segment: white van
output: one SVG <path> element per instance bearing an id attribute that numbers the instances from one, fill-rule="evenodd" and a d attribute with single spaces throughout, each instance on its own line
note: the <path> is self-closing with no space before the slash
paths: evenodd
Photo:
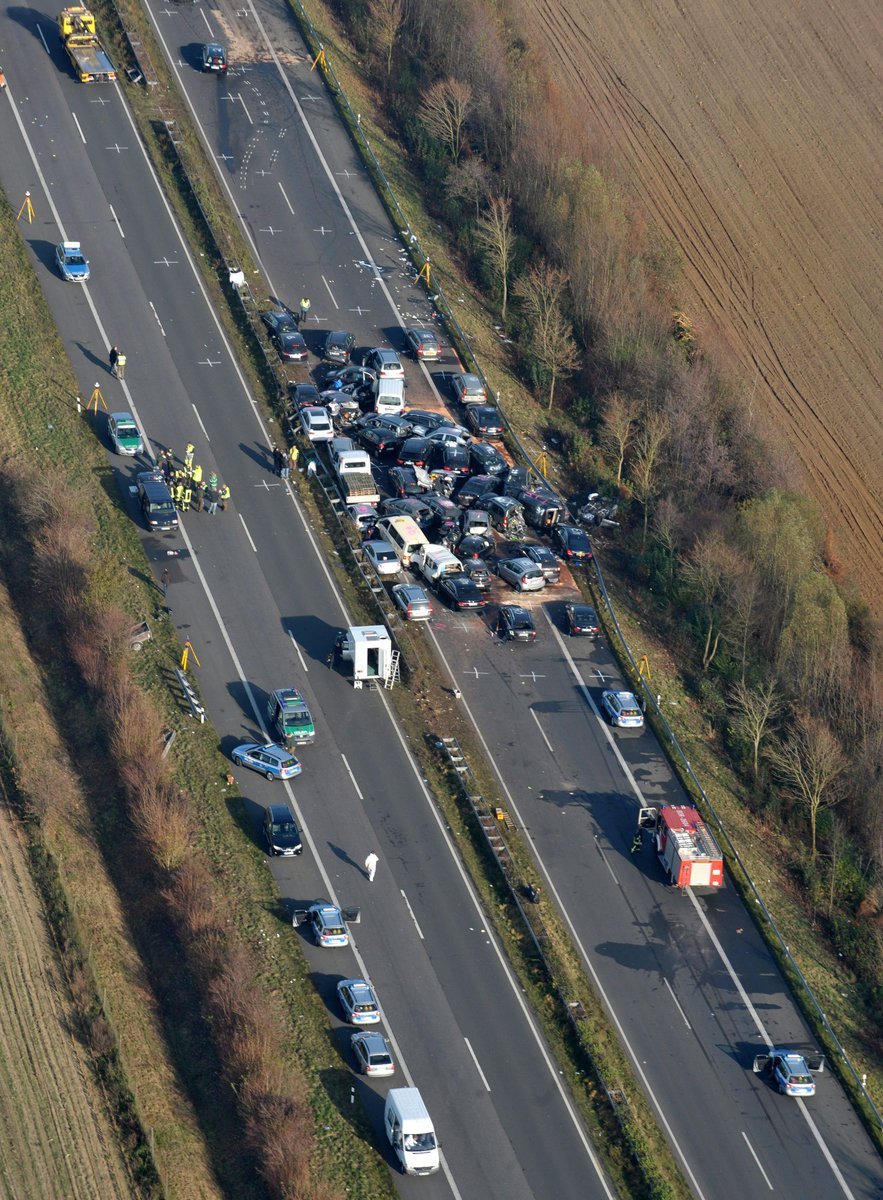
<path id="1" fill-rule="evenodd" d="M 378 377 L 372 386 L 375 398 L 375 408 L 378 413 L 388 415 L 398 415 L 402 413 L 404 408 L 404 380 L 400 378 L 394 378 Z"/>
<path id="2" fill-rule="evenodd" d="M 428 545 L 428 539 L 411 517 L 404 516 L 388 516 L 380 519 L 376 525 L 374 536 L 389 543 L 395 551 L 403 568 L 408 568 L 424 546 Z"/>
<path id="3" fill-rule="evenodd" d="M 416 568 L 430 584 L 435 585 L 445 575 L 463 572 L 463 564 L 446 546 L 429 544 L 422 547 L 416 556 L 414 562 Z"/>
<path id="4" fill-rule="evenodd" d="M 414 1088 L 399 1088 L 388 1091 L 384 1115 L 384 1124 L 389 1140 L 403 1172 L 410 1175 L 426 1175 L 436 1172 L 440 1165 L 439 1148 L 432 1122 L 418 1089 Z"/>

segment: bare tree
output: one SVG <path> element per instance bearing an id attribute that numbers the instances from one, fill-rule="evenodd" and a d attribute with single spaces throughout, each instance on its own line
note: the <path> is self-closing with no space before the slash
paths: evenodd
<path id="1" fill-rule="evenodd" d="M 819 813 L 838 804 L 844 797 L 843 777 L 846 761 L 839 742 L 827 724 L 805 712 L 800 712 L 795 718 L 792 729 L 781 744 L 765 751 L 774 774 L 788 794 L 805 809 L 809 817 L 811 840 L 811 862 L 815 861 L 817 849 L 817 824 Z"/>
<path id="2" fill-rule="evenodd" d="M 561 301 L 566 285 L 566 277 L 562 271 L 544 263 L 530 269 L 527 275 L 520 278 L 515 285 L 515 290 L 522 303 L 529 329 L 528 338 L 529 353 L 549 383 L 548 408 L 552 408 L 556 383 L 575 369 L 578 359 L 577 349 L 571 327 L 561 310 Z"/>
<path id="3" fill-rule="evenodd" d="M 391 72 L 391 64 L 395 44 L 400 35 L 404 17 L 403 0 L 369 0 L 369 14 L 373 41 L 385 59 L 387 77 Z"/>
<path id="4" fill-rule="evenodd" d="M 728 614 L 728 596 L 735 581 L 743 569 L 743 565 L 737 553 L 727 544 L 719 531 L 715 530 L 697 539 L 691 550 L 683 570 L 684 580 L 690 584 L 701 606 L 705 628 L 705 642 L 703 652 L 703 671 L 707 671 L 714 659 L 723 633 L 724 623 Z"/>
<path id="5" fill-rule="evenodd" d="M 610 395 L 604 414 L 601 435 L 602 447 L 617 463 L 616 481 L 618 487 L 621 483 L 624 464 L 635 433 L 635 426 L 639 414 L 637 404 L 633 399 L 617 391 Z"/>
<path id="6" fill-rule="evenodd" d="M 481 205 L 489 194 L 491 173 L 484 160 L 479 155 L 472 155 L 461 162 L 451 166 L 444 181 L 444 190 L 449 199 L 460 200 L 475 207 L 476 222 L 480 215 Z"/>
<path id="7" fill-rule="evenodd" d="M 446 147 L 455 163 L 459 162 L 465 141 L 465 129 L 472 107 L 472 89 L 468 84 L 452 78 L 437 81 L 424 94 L 418 110 L 418 117 L 429 133 Z"/>
<path id="8" fill-rule="evenodd" d="M 742 681 L 733 685 L 729 693 L 730 706 L 733 712 L 732 726 L 737 735 L 745 739 L 751 747 L 753 772 L 756 781 L 759 775 L 759 765 L 761 750 L 772 724 L 782 711 L 782 702 L 773 681 L 768 681 L 755 688 L 751 688 Z"/>
<path id="9" fill-rule="evenodd" d="M 499 283 L 501 291 L 501 316 L 504 323 L 506 318 L 508 297 L 508 282 L 515 241 L 515 232 L 512 225 L 512 207 L 510 199 L 495 195 L 490 200 L 487 208 L 477 221 L 476 238 L 485 258 Z"/>
<path id="10" fill-rule="evenodd" d="M 667 436 L 667 421 L 663 412 L 649 410 L 635 439 L 635 452 L 630 472 L 630 478 L 634 492 L 643 509 L 643 523 L 642 550 L 646 547 L 646 543 L 650 503 L 658 487 L 657 477 L 660 464 L 661 452 Z"/>

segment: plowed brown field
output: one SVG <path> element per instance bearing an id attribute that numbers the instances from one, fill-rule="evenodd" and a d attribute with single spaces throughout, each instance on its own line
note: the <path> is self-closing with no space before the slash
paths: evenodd
<path id="1" fill-rule="evenodd" d="M 689 291 L 688 310 L 698 328 L 715 329 L 732 348 L 759 406 L 793 446 L 813 495 L 835 530 L 838 549 L 879 613 L 883 592 L 883 212 L 883 12 L 879 0 L 693 0 L 535 0 L 522 6 L 529 36 L 548 50 L 559 86 L 600 128 L 628 165 L 639 202 L 681 246 Z"/>
<path id="2" fill-rule="evenodd" d="M 120 1156 L 116 1134 L 110 1124 L 85 1053 L 73 1031 L 74 1014 L 58 971 L 57 959 L 45 926 L 15 821 L 0 802 L 0 1020 L 0 1195 L 18 1200 L 124 1200 L 133 1194 Z"/>

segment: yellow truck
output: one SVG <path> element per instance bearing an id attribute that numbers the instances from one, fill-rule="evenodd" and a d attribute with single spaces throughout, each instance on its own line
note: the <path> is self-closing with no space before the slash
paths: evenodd
<path id="1" fill-rule="evenodd" d="M 107 82 L 116 80 L 116 72 L 97 35 L 94 13 L 82 6 L 73 6 L 62 10 L 58 18 L 59 34 L 74 68 L 76 75 L 81 82 Z"/>

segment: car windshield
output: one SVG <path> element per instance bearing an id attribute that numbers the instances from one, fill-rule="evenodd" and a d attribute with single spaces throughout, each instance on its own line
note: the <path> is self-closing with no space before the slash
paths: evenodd
<path id="1" fill-rule="evenodd" d="M 405 1151 L 416 1152 L 427 1152 L 435 1149 L 436 1141 L 434 1133 L 430 1131 L 427 1132 L 414 1134 L 405 1134 L 403 1143 Z"/>
<path id="2" fill-rule="evenodd" d="M 293 729 L 312 724 L 308 713 L 302 712 L 284 714 L 284 724 L 286 729 Z"/>
<path id="3" fill-rule="evenodd" d="M 175 512 L 175 507 L 172 499 L 167 500 L 153 501 L 149 503 L 149 512 L 156 514 L 171 514 Z"/>
<path id="4" fill-rule="evenodd" d="M 274 822 L 272 826 L 272 831 L 274 835 L 292 836 L 296 836 L 297 832 L 297 828 L 294 822 L 290 820 L 285 820 L 280 822 Z"/>
<path id="5" fill-rule="evenodd" d="M 119 437 L 129 438 L 138 436 L 138 431 L 136 426 L 132 423 L 127 423 L 121 422 L 117 424 L 117 432 Z"/>
<path id="6" fill-rule="evenodd" d="M 84 266 L 86 261 L 82 254 L 68 254 L 66 257 L 66 261 L 69 266 Z"/>

